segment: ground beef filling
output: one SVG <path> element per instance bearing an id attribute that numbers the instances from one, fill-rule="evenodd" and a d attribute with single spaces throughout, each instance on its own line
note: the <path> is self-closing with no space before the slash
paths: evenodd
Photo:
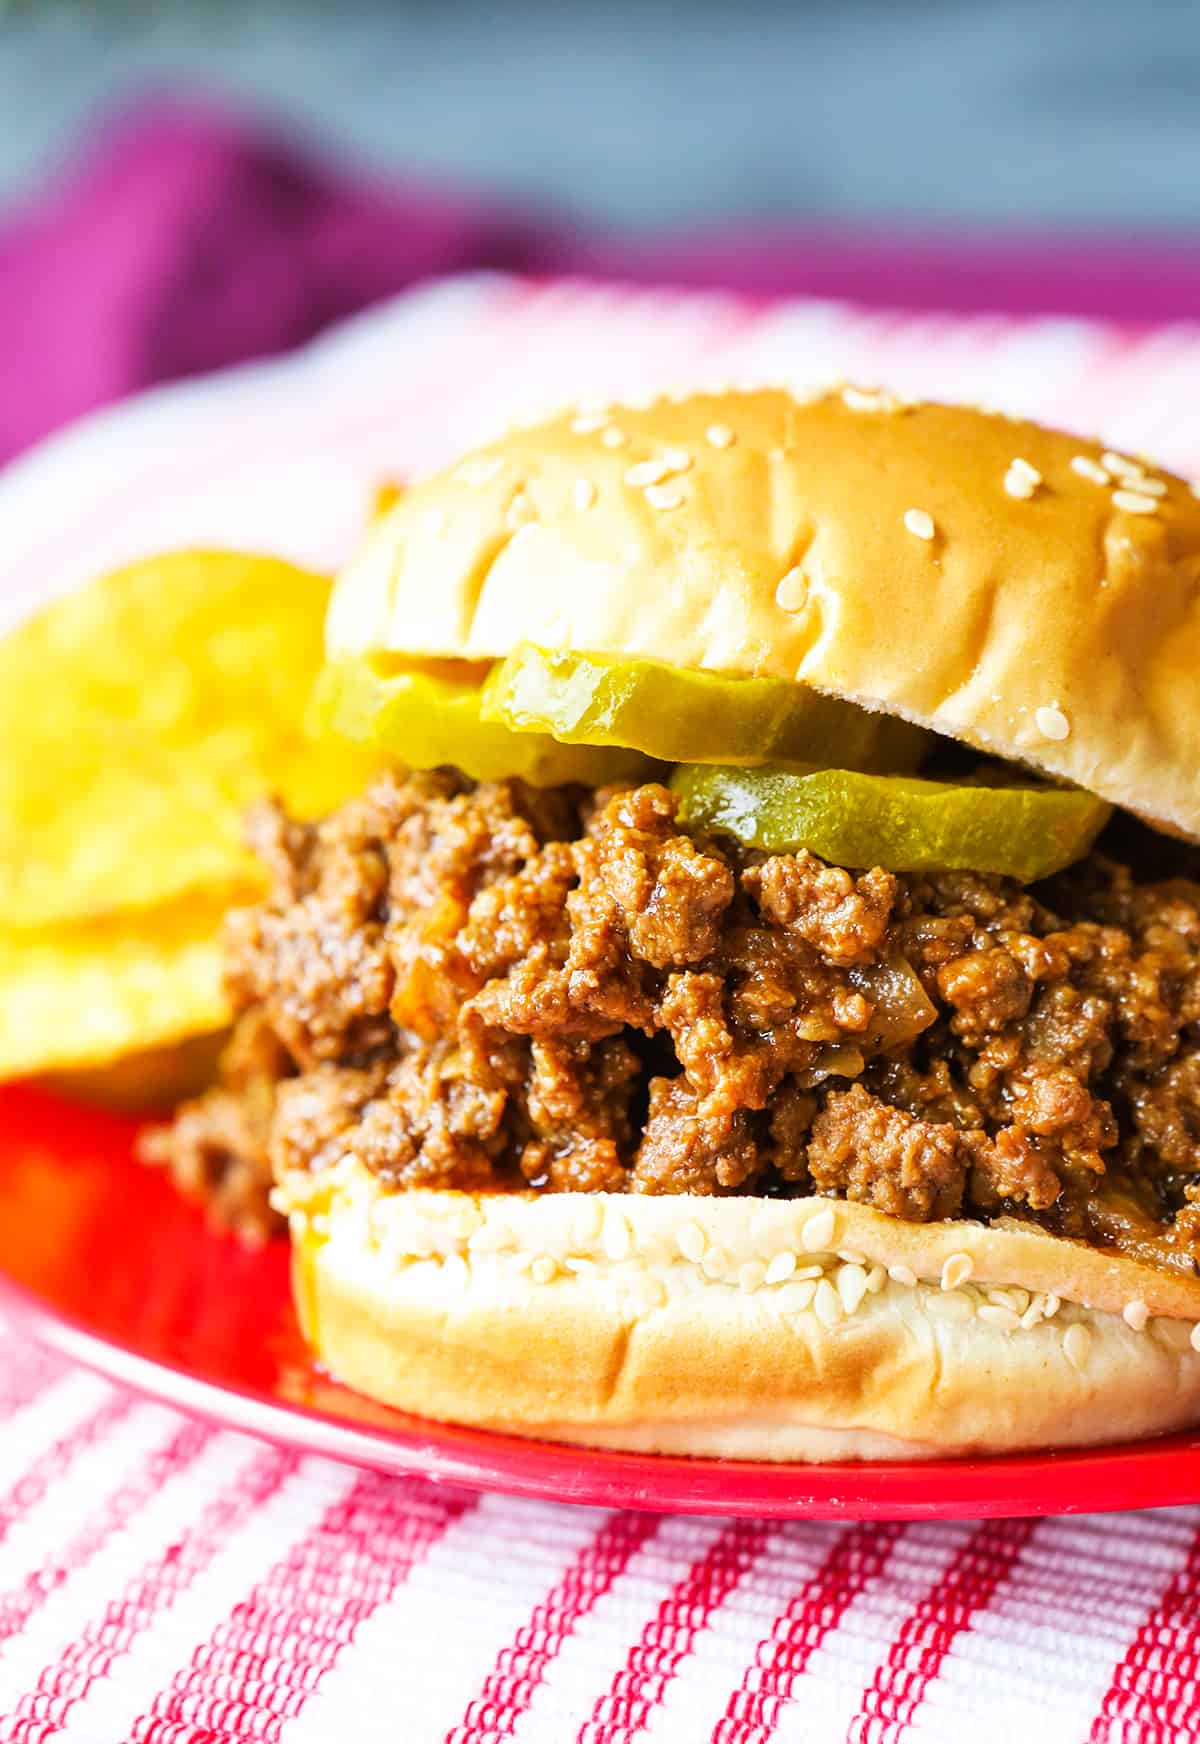
<path id="1" fill-rule="evenodd" d="M 992 875 L 852 873 L 806 854 L 764 856 L 681 827 L 666 789 L 532 791 L 515 782 L 473 785 L 442 774 L 385 778 L 319 826 L 297 824 L 272 807 L 255 816 L 252 842 L 271 880 L 267 900 L 228 918 L 228 985 L 238 1017 L 219 1087 L 188 1107 L 150 1148 L 234 1225 L 265 1228 L 273 1172 L 321 1168 L 348 1154 L 391 1185 L 655 1193 L 821 1194 L 857 1200 L 904 1219 L 1015 1216 L 1189 1271 L 1200 1242 L 1200 884 L 1137 881 L 1128 866 L 1098 854 L 1037 891 Z"/>

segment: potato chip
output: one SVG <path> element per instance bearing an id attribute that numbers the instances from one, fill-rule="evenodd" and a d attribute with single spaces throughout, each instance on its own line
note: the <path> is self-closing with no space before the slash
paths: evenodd
<path id="1" fill-rule="evenodd" d="M 129 1054 L 221 1028 L 231 1017 L 222 986 L 221 919 L 232 893 L 187 898 L 159 908 L 20 934 L 0 930 L 0 1078 L 103 1065 Z"/>
<path id="2" fill-rule="evenodd" d="M 138 1113 L 167 1111 L 207 1089 L 215 1079 L 220 1054 L 229 1037 L 227 1028 L 192 1036 L 125 1055 L 115 1062 L 79 1067 L 45 1075 L 44 1086 L 69 1099 L 100 1105 L 117 1112 Z"/>
<path id="3" fill-rule="evenodd" d="M 404 487 L 399 483 L 389 480 L 378 482 L 373 491 L 370 504 L 369 521 L 373 522 L 383 518 L 395 505 L 404 493 Z"/>
<path id="4" fill-rule="evenodd" d="M 0 643 L 0 922 L 9 933 L 175 903 L 186 894 L 254 883 L 258 873 L 241 842 L 246 805 L 270 790 L 301 816 L 318 816 L 361 787 L 378 759 L 360 748 L 306 737 L 304 711 L 322 656 L 328 580 L 275 559 L 227 552 L 189 552 L 161 555 L 120 570 L 51 605 Z"/>

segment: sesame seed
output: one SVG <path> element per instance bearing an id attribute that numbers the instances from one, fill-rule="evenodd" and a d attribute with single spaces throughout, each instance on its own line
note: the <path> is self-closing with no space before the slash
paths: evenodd
<path id="1" fill-rule="evenodd" d="M 701 1262 L 701 1269 L 708 1278 L 715 1281 L 720 1280 L 728 1274 L 731 1268 L 731 1262 L 728 1255 L 718 1247 L 709 1247 Z"/>
<path id="2" fill-rule="evenodd" d="M 664 459 L 656 459 L 652 458 L 638 463 L 630 467 L 624 475 L 624 482 L 631 487 L 645 487 L 657 484 L 666 478 L 671 470 Z"/>
<path id="3" fill-rule="evenodd" d="M 1137 515 L 1147 515 L 1154 514 L 1160 505 L 1155 497 L 1141 492 L 1127 489 L 1115 489 L 1112 495 L 1112 502 L 1115 507 L 1125 512 Z"/>
<path id="4" fill-rule="evenodd" d="M 707 1239 L 701 1227 L 693 1222 L 682 1224 L 676 1233 L 676 1244 L 682 1256 L 694 1263 L 698 1263 L 703 1256 L 707 1245 Z"/>
<path id="5" fill-rule="evenodd" d="M 822 1279 L 815 1287 L 813 1302 L 813 1308 L 820 1323 L 827 1329 L 831 1329 L 843 1318 L 843 1307 L 840 1297 L 828 1279 Z"/>
<path id="6" fill-rule="evenodd" d="M 473 1252 L 496 1252 L 510 1244 L 511 1234 L 504 1226 L 493 1223 L 486 1223 L 469 1238 L 468 1245 Z"/>
<path id="7" fill-rule="evenodd" d="M 814 1253 L 823 1250 L 832 1249 L 836 1233 L 836 1221 L 834 1211 L 827 1206 L 808 1218 L 801 1232 L 801 1245 L 806 1252 Z"/>
<path id="8" fill-rule="evenodd" d="M 709 426 L 706 432 L 706 439 L 711 446 L 720 449 L 726 449 L 732 446 L 736 440 L 735 433 L 726 425 L 716 423 Z"/>
<path id="9" fill-rule="evenodd" d="M 653 1277 L 639 1277 L 634 1283 L 631 1293 L 635 1304 L 640 1312 L 648 1312 L 665 1305 L 668 1299 L 667 1289 L 661 1280 Z"/>
<path id="10" fill-rule="evenodd" d="M 808 584 L 807 579 L 800 567 L 793 567 L 781 579 L 776 589 L 775 598 L 777 604 L 782 610 L 792 612 L 799 611 L 805 604 L 808 594 Z"/>
<path id="11" fill-rule="evenodd" d="M 1101 457 L 1101 464 L 1108 474 L 1131 482 L 1140 479 L 1145 469 L 1135 461 L 1111 451 L 1105 451 Z"/>
<path id="12" fill-rule="evenodd" d="M 1027 1331 L 1032 1330 L 1040 1321 L 1043 1317 L 1041 1306 L 1035 1299 L 1020 1317 L 1020 1326 L 1022 1330 Z"/>
<path id="13" fill-rule="evenodd" d="M 866 1256 L 856 1250 L 843 1249 L 838 1251 L 837 1257 L 841 1262 L 862 1266 L 867 1266 Z"/>
<path id="14" fill-rule="evenodd" d="M 534 1259 L 530 1268 L 530 1274 L 534 1282 L 545 1285 L 554 1279 L 558 1271 L 557 1263 L 553 1257 L 543 1254 Z"/>
<path id="15" fill-rule="evenodd" d="M 915 1287 L 918 1281 L 916 1274 L 905 1264 L 895 1264 L 887 1268 L 887 1275 L 892 1281 L 909 1288 Z"/>
<path id="16" fill-rule="evenodd" d="M 472 487 L 481 487 L 495 480 L 503 469 L 503 461 L 497 456 L 486 456 L 471 457 L 458 468 L 457 476 L 465 483 Z"/>
<path id="17" fill-rule="evenodd" d="M 956 1289 L 970 1278 L 973 1272 L 973 1261 L 970 1255 L 963 1253 L 949 1255 L 941 1270 L 940 1285 L 942 1291 L 950 1291 Z"/>
<path id="18" fill-rule="evenodd" d="M 796 1268 L 794 1275 L 796 1280 L 817 1279 L 824 1275 L 824 1267 L 818 1263 Z"/>
<path id="19" fill-rule="evenodd" d="M 790 1313 L 802 1312 L 811 1306 L 817 1289 L 817 1280 L 794 1280 L 781 1287 L 774 1299 L 781 1312 Z"/>
<path id="20" fill-rule="evenodd" d="M 783 1284 L 795 1273 L 797 1262 L 794 1252 L 784 1251 L 775 1255 L 766 1267 L 765 1280 L 768 1284 Z"/>
<path id="21" fill-rule="evenodd" d="M 663 459 L 669 471 L 673 473 L 682 473 L 687 471 L 694 465 L 694 459 L 691 453 L 685 448 L 675 446 L 664 449 Z"/>
<path id="22" fill-rule="evenodd" d="M 575 418 L 570 425 L 570 430 L 574 433 L 582 435 L 591 434 L 604 427 L 608 421 L 605 412 L 584 414 Z"/>
<path id="23" fill-rule="evenodd" d="M 1082 455 L 1074 456 L 1070 463 L 1072 470 L 1089 481 L 1099 485 L 1107 487 L 1110 481 L 1109 476 L 1103 467 L 1090 456 Z"/>
<path id="24" fill-rule="evenodd" d="M 867 1290 L 867 1273 L 861 1265 L 851 1263 L 840 1265 L 836 1275 L 836 1285 L 839 1297 L 847 1315 L 853 1315 L 861 1304 Z"/>
<path id="25" fill-rule="evenodd" d="M 1087 1327 L 1078 1321 L 1070 1325 L 1064 1334 L 1063 1343 L 1064 1353 L 1068 1361 L 1078 1372 L 1086 1366 L 1091 1347 L 1091 1334 Z"/>
<path id="26" fill-rule="evenodd" d="M 1165 481 L 1151 476 L 1141 476 L 1136 481 L 1136 490 L 1138 494 L 1153 496 L 1160 499 L 1168 495 L 1168 487 Z"/>
<path id="27" fill-rule="evenodd" d="M 955 1289 L 931 1296 L 926 1303 L 927 1311 L 936 1317 L 963 1323 L 972 1319 L 975 1311 L 971 1296 L 963 1290 Z"/>
<path id="28" fill-rule="evenodd" d="M 1020 1328 L 1020 1317 L 1013 1309 L 999 1304 L 985 1303 L 976 1310 L 976 1316 L 982 1322 L 1006 1333 L 1014 1332 Z"/>
<path id="29" fill-rule="evenodd" d="M 887 1279 L 887 1272 L 881 1264 L 873 1264 L 867 1274 L 867 1289 L 870 1294 L 879 1294 L 885 1286 Z"/>
<path id="30" fill-rule="evenodd" d="M 575 508 L 580 511 L 585 511 L 596 503 L 597 491 L 595 484 L 589 479 L 581 477 L 575 480 L 573 488 L 573 499 Z"/>
<path id="31" fill-rule="evenodd" d="M 741 1289 L 750 1294 L 765 1282 L 766 1267 L 762 1261 L 757 1259 L 750 1259 L 740 1265 L 738 1271 L 738 1282 Z"/>
<path id="32" fill-rule="evenodd" d="M 1190 1343 L 1193 1350 L 1200 1352 L 1200 1321 L 1192 1327 L 1190 1338 Z"/>
<path id="33" fill-rule="evenodd" d="M 601 438 L 602 444 L 608 449 L 617 449 L 627 444 L 629 439 L 627 433 L 618 427 L 611 425 L 603 431 Z"/>
<path id="34" fill-rule="evenodd" d="M 1042 1306 L 1042 1311 L 1045 1318 L 1050 1319 L 1055 1318 L 1061 1307 L 1061 1298 L 1055 1294 L 1049 1293 L 1045 1296 Z"/>
<path id="35" fill-rule="evenodd" d="M 932 541 L 935 535 L 935 524 L 932 518 L 925 510 L 911 508 L 904 513 L 903 523 L 907 531 L 914 536 L 924 541 Z"/>
<path id="36" fill-rule="evenodd" d="M 1056 705 L 1046 705 L 1038 708 L 1035 712 L 1035 722 L 1038 730 L 1045 738 L 1060 742 L 1066 740 L 1070 733 L 1070 722 L 1064 712 Z"/>
<path id="37" fill-rule="evenodd" d="M 644 494 L 649 506 L 659 510 L 669 510 L 681 507 L 685 500 L 684 493 L 673 485 L 667 484 L 653 484 L 645 488 Z"/>
<path id="38" fill-rule="evenodd" d="M 1147 1305 L 1143 1301 L 1133 1300 L 1124 1305 L 1122 1312 L 1123 1319 L 1132 1330 L 1139 1333 L 1145 1330 L 1149 1316 Z"/>
<path id="39" fill-rule="evenodd" d="M 1041 483 L 1041 476 L 1029 463 L 1017 458 L 1012 461 L 1005 475 L 1004 481 L 1004 489 L 1007 494 L 1017 499 L 1028 499 L 1032 497 Z"/>
<path id="40" fill-rule="evenodd" d="M 889 411 L 895 409 L 895 398 L 878 390 L 864 390 L 852 385 L 848 385 L 841 390 L 841 398 L 848 409 L 859 412 L 870 412 Z"/>

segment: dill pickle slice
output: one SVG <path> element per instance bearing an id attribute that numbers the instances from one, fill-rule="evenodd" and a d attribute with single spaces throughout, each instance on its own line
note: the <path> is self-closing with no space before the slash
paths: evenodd
<path id="1" fill-rule="evenodd" d="M 477 781 L 517 777 L 539 787 L 577 781 L 593 785 L 637 777 L 647 772 L 647 760 L 636 753 L 560 744 L 544 734 L 515 732 L 480 717 L 480 680 L 487 669 L 456 662 L 426 662 L 408 669 L 384 670 L 365 658 L 330 663 L 319 676 L 310 712 L 315 729 L 374 746 L 418 770 L 450 764 Z"/>
<path id="2" fill-rule="evenodd" d="M 677 769 L 670 784 L 681 800 L 681 816 L 687 824 L 732 835 L 747 845 L 769 852 L 788 852 L 804 847 L 831 863 L 853 867 L 881 866 L 894 871 L 970 870 L 1004 874 L 1028 883 L 1050 876 L 1086 853 L 1110 814 L 1111 806 L 1082 790 L 1033 787 L 993 787 L 951 784 L 912 777 L 878 776 L 840 769 L 805 770 L 718 768 L 692 765 Z"/>
<path id="3" fill-rule="evenodd" d="M 924 730 L 788 681 L 677 668 L 656 661 L 553 651 L 522 643 L 493 668 L 483 687 L 482 717 L 517 731 L 539 731 L 567 744 L 632 747 L 665 762 L 747 765 L 794 760 L 872 770 L 907 770 L 916 767 L 931 738 Z"/>

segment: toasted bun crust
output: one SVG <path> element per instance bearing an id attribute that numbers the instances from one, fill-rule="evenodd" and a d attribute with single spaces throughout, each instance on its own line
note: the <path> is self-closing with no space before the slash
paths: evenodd
<path id="1" fill-rule="evenodd" d="M 1024 1227 L 901 1223 L 862 1206 L 830 1201 L 390 1191 L 350 1161 L 321 1176 L 289 1178 L 279 1193 L 292 1225 L 296 1295 L 304 1329 L 320 1360 L 346 1384 L 409 1412 L 516 1433 L 627 1449 L 762 1459 L 908 1458 L 1121 1440 L 1178 1428 L 1200 1418 L 1200 1359 L 1191 1338 L 1200 1317 L 1200 1285 Z"/>
<path id="2" fill-rule="evenodd" d="M 566 414 L 535 429 L 517 431 L 406 494 L 378 524 L 334 590 L 326 635 L 332 655 L 395 653 L 480 659 L 501 656 L 521 641 L 598 653 L 641 655 L 689 667 L 792 678 L 1063 777 L 1184 835 L 1200 835 L 1200 716 L 1193 674 L 1200 669 L 1200 504 L 1184 482 L 1155 471 L 1142 490 L 1128 461 L 1103 470 L 1097 444 L 972 409 L 897 402 L 844 390 L 801 404 L 781 390 L 697 395 L 598 415 Z M 657 459 L 666 475 L 646 489 L 651 472 L 630 470 Z"/>

